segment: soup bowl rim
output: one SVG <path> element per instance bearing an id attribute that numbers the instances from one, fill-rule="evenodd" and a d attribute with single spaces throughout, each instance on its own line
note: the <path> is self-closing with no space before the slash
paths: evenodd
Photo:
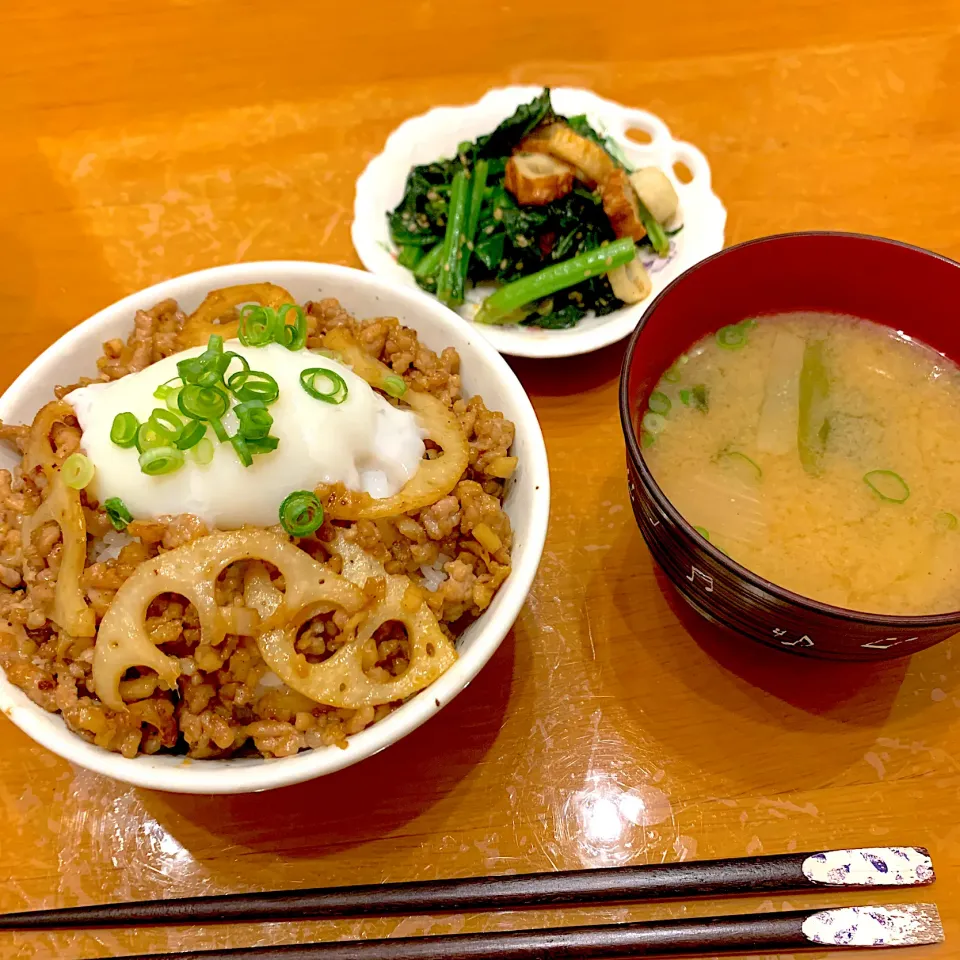
<path id="1" fill-rule="evenodd" d="M 629 466 L 638 473 L 648 493 L 660 511 L 665 514 L 687 539 L 700 538 L 693 527 L 671 503 L 655 479 L 644 457 L 635 427 L 629 391 L 629 379 L 643 332 L 660 306 L 685 279 L 716 261 L 729 258 L 746 248 L 799 237 L 812 238 L 845 238 L 885 244 L 929 256 L 960 269 L 960 263 L 948 257 L 906 242 L 856 232 L 819 230 L 783 232 L 746 241 L 725 248 L 693 265 L 668 284 L 651 302 L 637 326 L 628 339 L 621 370 L 619 389 L 619 409 Z M 848 623 L 906 630 L 948 627 L 960 620 L 960 609 L 943 613 L 906 615 L 873 613 L 823 602 L 785 588 L 757 574 L 722 552 L 708 540 L 701 538 L 704 542 L 697 544 L 715 564 L 756 590 L 770 595 L 783 604 L 800 608 L 806 612 Z"/>

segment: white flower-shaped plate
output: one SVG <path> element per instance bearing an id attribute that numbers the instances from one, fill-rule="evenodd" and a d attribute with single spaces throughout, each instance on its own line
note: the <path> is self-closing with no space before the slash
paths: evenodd
<path id="1" fill-rule="evenodd" d="M 678 192 L 683 229 L 672 238 L 669 256 L 642 255 L 653 282 L 652 294 L 644 301 L 600 317 L 589 314 L 575 327 L 564 330 L 544 330 L 536 327 L 475 325 L 502 354 L 542 358 L 578 355 L 600 349 L 629 335 L 657 294 L 683 271 L 723 247 L 726 210 L 711 188 L 711 171 L 705 156 L 691 144 L 673 139 L 664 121 L 647 111 L 625 107 L 580 88 L 553 88 L 551 97 L 557 113 L 568 116 L 584 114 L 599 132 L 615 141 L 632 166 L 657 166 L 671 179 Z M 543 88 L 534 86 L 513 86 L 491 90 L 479 102 L 463 107 L 438 107 L 404 122 L 389 137 L 383 151 L 370 162 L 357 181 L 352 241 L 366 269 L 412 287 L 417 287 L 411 272 L 397 263 L 386 216 L 401 200 L 410 167 L 454 155 L 459 143 L 490 132 L 519 105 L 531 101 Z M 479 302 L 490 289 L 473 290 L 459 312 L 467 321 L 475 315 Z M 680 183 L 673 170 L 676 163 L 683 163 L 693 177 L 688 183 Z M 652 139 L 645 145 L 628 138 L 627 130 L 642 130 Z"/>

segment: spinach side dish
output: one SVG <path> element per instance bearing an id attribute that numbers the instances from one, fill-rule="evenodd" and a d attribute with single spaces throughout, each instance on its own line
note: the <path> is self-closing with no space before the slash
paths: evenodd
<path id="1" fill-rule="evenodd" d="M 387 216 L 399 263 L 412 271 L 419 285 L 454 309 L 463 303 L 468 289 L 481 284 L 496 284 L 474 319 L 479 323 L 532 325 L 549 330 L 574 327 L 590 311 L 601 316 L 648 297 L 653 285 L 638 255 L 639 244 L 667 256 L 679 209 L 678 197 L 668 177 L 655 166 L 633 170 L 615 143 L 597 132 L 585 115 L 565 117 L 555 113 L 548 88 L 538 96 L 520 107 L 491 133 L 460 143 L 455 157 L 416 166 L 409 171 L 402 201 Z"/>

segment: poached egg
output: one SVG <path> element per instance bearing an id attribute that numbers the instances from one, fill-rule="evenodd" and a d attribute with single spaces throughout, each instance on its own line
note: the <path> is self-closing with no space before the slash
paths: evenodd
<path id="1" fill-rule="evenodd" d="M 131 411 L 142 424 L 156 408 L 166 407 L 153 393 L 161 385 L 178 376 L 177 362 L 204 352 L 202 347 L 185 350 L 110 383 L 97 383 L 72 391 L 65 399 L 73 407 L 83 432 L 81 448 L 96 469 L 88 490 L 100 502 L 118 496 L 135 519 L 152 519 L 164 515 L 193 514 L 217 530 L 235 529 L 244 525 L 269 526 L 279 523 L 279 504 L 294 490 L 313 490 L 317 485 L 342 483 L 346 488 L 380 498 L 395 495 L 414 474 L 425 451 L 421 429 L 413 412 L 395 408 L 344 364 L 304 349 L 293 352 L 276 343 L 251 349 L 232 339 L 223 348 L 241 355 L 253 369 L 270 374 L 279 386 L 279 398 L 268 407 L 274 421 L 270 432 L 280 440 L 275 451 L 254 456 L 251 467 L 244 467 L 230 443 L 219 443 L 211 427 L 206 431 L 215 448 L 212 462 L 201 466 L 187 454 L 183 466 L 172 473 L 151 477 L 140 470 L 137 447 L 123 449 L 112 442 L 109 435 L 116 415 Z M 300 386 L 301 371 L 318 366 L 340 374 L 349 389 L 346 400 L 338 406 L 315 399 Z M 236 418 L 231 409 L 222 420 L 229 435 L 236 432 Z"/>

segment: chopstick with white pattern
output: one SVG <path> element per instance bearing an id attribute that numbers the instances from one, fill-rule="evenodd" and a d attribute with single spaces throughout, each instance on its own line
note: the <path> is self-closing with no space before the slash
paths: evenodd
<path id="1" fill-rule="evenodd" d="M 771 894 L 843 888 L 847 890 L 922 886 L 935 881 L 929 852 L 919 847 L 877 847 L 728 859 L 680 862 L 533 874 L 218 895 L 85 906 L 14 913 L 0 915 L 0 930 L 77 927 L 298 920 L 497 910 Z"/>
<path id="2" fill-rule="evenodd" d="M 917 946 L 941 942 L 944 938 L 938 911 L 932 903 L 854 907 L 761 914 L 532 930 L 244 948 L 127 957 L 122 960 L 495 960 L 609 960 L 644 956 L 691 956 L 791 952 Z"/>

